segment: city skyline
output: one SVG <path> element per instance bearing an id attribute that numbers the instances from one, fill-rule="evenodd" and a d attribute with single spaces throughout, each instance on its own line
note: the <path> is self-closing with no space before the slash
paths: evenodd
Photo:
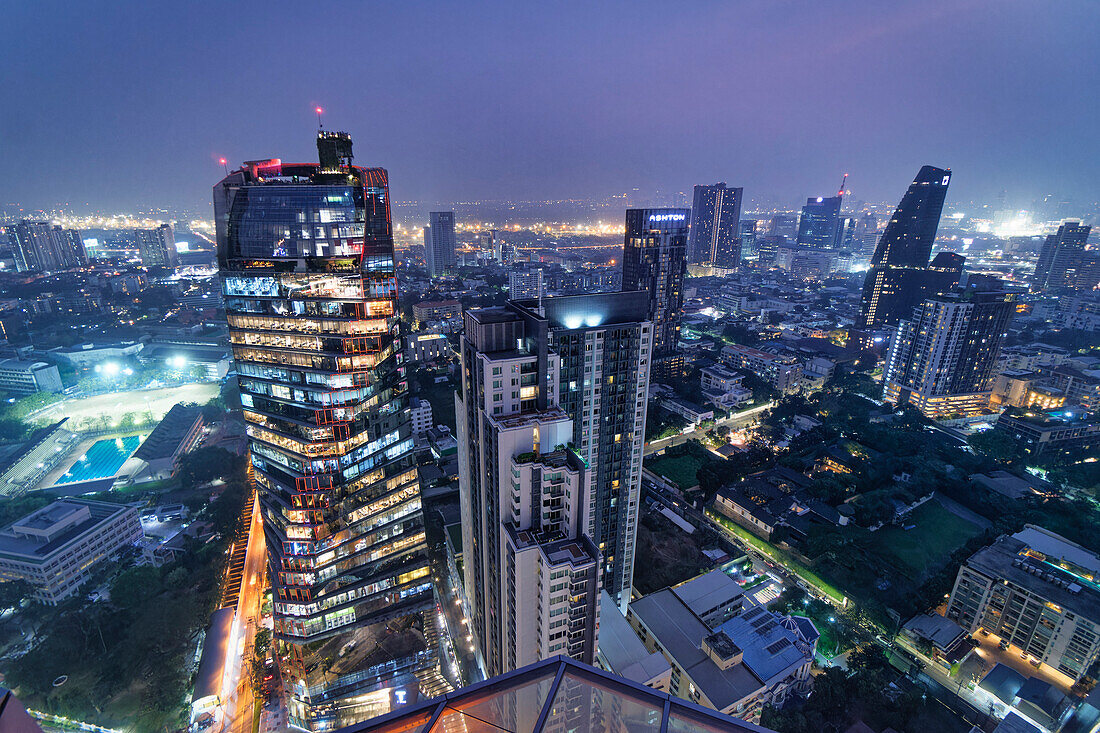
<path id="1" fill-rule="evenodd" d="M 35 104 L 13 104 L 2 123 L 2 156 L 22 179 L 0 181 L 0 203 L 43 209 L 62 202 L 105 210 L 164 205 L 201 209 L 206 183 L 220 168 L 219 160 L 240 161 L 267 150 L 308 157 L 303 134 L 317 125 L 315 107 L 323 106 L 325 127 L 365 132 L 385 144 L 369 151 L 372 160 L 400 173 L 392 183 L 395 200 L 446 201 L 604 197 L 633 191 L 690 192 L 693 184 L 721 179 L 746 188 L 746 198 L 771 197 L 793 203 L 829 189 L 840 174 L 849 172 L 853 200 L 894 200 L 894 182 L 925 160 L 958 171 L 958 201 L 993 200 L 1005 189 L 1010 207 L 1047 195 L 1084 202 L 1096 197 L 1095 180 L 1082 163 L 1100 154 L 1088 125 L 1096 107 L 1078 92 L 1097 82 L 1096 50 L 1083 41 L 1099 21 L 1081 2 L 1035 11 L 1022 3 L 940 3 L 906 9 L 854 3 L 834 9 L 788 6 L 753 9 L 699 5 L 664 15 L 661 42 L 641 45 L 654 13 L 573 7 L 534 11 L 487 4 L 457 12 L 439 6 L 427 37 L 405 9 L 337 7 L 257 14 L 247 6 L 155 12 L 137 5 L 71 8 L 55 14 L 45 4 L 9 10 L 12 27 L 50 27 L 52 44 L 41 44 L 36 34 L 15 34 L 6 49 L 27 72 L 4 83 L 7 99 L 34 98 Z M 402 58 L 401 65 L 347 64 L 354 45 L 323 44 L 313 48 L 314 64 L 295 66 L 284 53 L 255 46 L 253 36 L 318 35 L 338 17 L 385 58 Z M 640 79 L 650 94 L 676 101 L 638 120 L 619 99 L 634 92 Z M 807 66 L 832 64 L 834 85 L 798 84 Z M 970 143 L 976 130 L 1015 152 L 1010 156 Z M 275 99 L 288 115 L 257 119 L 248 112 Z M 154 149 L 172 164 L 173 175 L 147 164 L 145 151 Z M 1042 147 L 1026 144 L 1032 132 L 1059 129 Z M 219 99 L 239 102 L 208 115 Z M 233 50 L 246 43 L 255 51 L 244 58 Z M 738 119 L 734 139 L 725 121 Z M 1017 52 L 1026 37 L 1031 54 Z M 732 30 L 742 42 L 726 43 Z"/>

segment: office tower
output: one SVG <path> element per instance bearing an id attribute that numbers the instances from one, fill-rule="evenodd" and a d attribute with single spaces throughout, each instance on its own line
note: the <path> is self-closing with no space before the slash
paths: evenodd
<path id="1" fill-rule="evenodd" d="M 1094 547 L 1083 547 L 1036 525 L 1028 524 L 1014 535 L 1002 535 L 991 545 L 977 551 L 961 565 L 944 614 L 971 635 L 981 628 L 1013 646 L 1009 653 L 1024 653 L 1077 681 L 1084 677 L 1100 657 L 1100 592 L 1095 581 L 1100 562 Z"/>
<path id="2" fill-rule="evenodd" d="M 508 307 L 468 310 L 461 345 L 463 382 L 461 395 L 456 394 L 463 538 L 464 579 L 480 655 L 488 674 L 497 675 L 558 654 L 593 663 L 597 640 L 600 554 L 591 538 L 593 502 L 592 471 L 573 445 L 574 422 L 557 403 L 560 361 L 545 344 L 545 332 Z"/>
<path id="3" fill-rule="evenodd" d="M 142 264 L 146 267 L 175 267 L 178 263 L 178 256 L 175 244 L 174 232 L 169 225 L 165 224 L 153 229 L 141 229 L 135 230 Z"/>
<path id="4" fill-rule="evenodd" d="M 751 219 L 741 220 L 739 226 L 739 237 L 741 240 L 742 246 L 741 257 L 756 256 L 756 243 L 757 239 L 756 228 L 756 220 Z"/>
<path id="5" fill-rule="evenodd" d="M 627 209 L 623 262 L 623 291 L 645 291 L 648 295 L 647 319 L 653 323 L 655 338 L 654 349 L 655 375 L 659 377 L 678 376 L 683 372 L 683 354 L 678 352 L 683 302 L 683 285 L 686 268 L 686 251 L 689 209 Z"/>
<path id="6" fill-rule="evenodd" d="M 839 215 L 842 202 L 842 192 L 836 196 L 808 198 L 806 205 L 802 208 L 797 237 L 797 244 L 804 246 L 828 249 L 834 249 L 838 247 L 839 233 Z"/>
<path id="7" fill-rule="evenodd" d="M 756 242 L 757 254 L 757 263 L 763 266 L 771 266 L 777 261 L 779 248 L 787 242 L 783 236 L 766 235 L 757 238 Z"/>
<path id="8" fill-rule="evenodd" d="M 929 260 L 950 178 L 950 171 L 926 165 L 922 167 L 902 199 L 878 241 L 863 287 L 860 315 L 856 325 L 862 330 L 895 325 L 899 319 L 909 316 L 912 307 L 941 279 L 928 273 Z"/>
<path id="9" fill-rule="evenodd" d="M 1058 232 L 1047 236 L 1040 253 L 1032 281 L 1032 287 L 1036 290 L 1054 290 L 1065 287 L 1072 287 L 1075 273 L 1082 263 L 1087 239 L 1091 230 L 1090 226 L 1082 226 L 1079 222 L 1069 221 L 1059 227 Z"/>
<path id="10" fill-rule="evenodd" d="M 767 236 L 782 237 L 788 242 L 795 242 L 797 238 L 798 224 L 798 216 L 791 214 L 779 214 L 771 217 L 767 230 Z"/>
<path id="11" fill-rule="evenodd" d="M 456 256 L 455 221 L 453 211 L 444 212 L 429 212 L 429 224 L 424 231 L 425 256 L 430 277 L 438 277 L 448 271 L 453 271 L 456 265 Z"/>
<path id="12" fill-rule="evenodd" d="M 472 608 L 473 629 L 488 670 L 504 669 L 540 648 L 544 654 L 562 639 L 575 644 L 582 614 L 578 607 L 564 614 L 569 623 L 553 627 L 552 635 L 568 630 L 537 648 L 531 626 L 516 628 L 517 640 L 508 636 L 513 618 L 500 610 L 514 608 L 518 618 L 531 618 L 541 610 L 530 604 L 529 588 L 500 563 L 516 547 L 510 538 L 513 530 L 542 526 L 544 512 L 560 531 L 575 539 L 586 535 L 598 554 L 596 587 L 584 600 L 596 600 L 601 586 L 624 608 L 630 597 L 640 496 L 641 467 L 653 333 L 653 325 L 643 319 L 649 301 L 645 292 L 617 292 L 534 300 L 510 301 L 503 307 L 468 311 L 462 349 L 462 392 L 456 398 L 463 535 L 465 586 Z M 581 577 L 591 551 L 574 551 L 568 578 Z M 543 577 L 543 590 L 560 596 L 565 575 Z M 570 486 L 566 497 L 552 485 L 544 495 L 541 485 L 561 480 Z M 539 564 L 558 563 L 549 554 L 540 551 Z M 573 454 L 587 467 L 588 477 L 577 466 Z M 597 611 L 585 606 L 585 621 Z M 560 470 L 545 461 L 564 461 Z M 518 494 L 520 515 L 513 511 Z"/>
<path id="13" fill-rule="evenodd" d="M 856 222 L 856 228 L 853 240 L 853 254 L 871 257 L 877 245 L 878 233 L 878 219 L 873 213 L 865 212 L 859 216 Z"/>
<path id="14" fill-rule="evenodd" d="M 884 400 L 900 405 L 913 404 L 927 417 L 934 419 L 954 414 L 975 414 L 988 407 L 993 384 L 996 360 L 1015 311 L 1015 295 L 1001 291 L 985 291 L 970 287 L 964 291 L 926 298 L 909 318 L 900 321 L 886 361 L 884 372 Z"/>
<path id="15" fill-rule="evenodd" d="M 78 267 L 87 264 L 87 257 L 79 230 L 66 230 L 65 228 L 42 221 L 23 220 L 7 228 L 17 271 L 46 271 Z"/>
<path id="16" fill-rule="evenodd" d="M 838 218 L 837 242 L 836 249 L 845 251 L 851 253 L 855 249 L 858 253 L 858 248 L 860 243 L 856 238 L 856 232 L 859 222 L 858 216 L 842 216 Z"/>
<path id="17" fill-rule="evenodd" d="M 540 267 L 509 272 L 509 299 L 537 299 L 544 296 L 543 271 Z"/>
<path id="18" fill-rule="evenodd" d="M 291 724 L 310 730 L 332 729 L 390 711 L 394 702 L 440 691 L 434 643 L 434 595 L 430 577 L 413 445 L 408 389 L 402 361 L 387 171 L 351 165 L 352 143 L 347 133 L 320 131 L 317 140 L 319 164 L 284 164 L 278 159 L 249 162 L 214 186 L 216 233 L 226 311 L 272 575 L 274 634 Z"/>
<path id="19" fill-rule="evenodd" d="M 735 269 L 739 266 L 741 257 L 741 241 L 739 235 L 740 216 L 743 188 L 728 188 L 724 182 L 711 185 L 695 185 L 691 213 L 688 258 L 691 263 L 727 269 Z"/>

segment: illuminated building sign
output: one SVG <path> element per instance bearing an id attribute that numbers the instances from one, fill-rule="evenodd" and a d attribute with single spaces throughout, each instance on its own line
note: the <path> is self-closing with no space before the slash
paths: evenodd
<path id="1" fill-rule="evenodd" d="M 686 215 L 682 213 L 673 213 L 671 214 L 651 214 L 648 218 L 648 223 L 672 221 L 685 221 Z"/>

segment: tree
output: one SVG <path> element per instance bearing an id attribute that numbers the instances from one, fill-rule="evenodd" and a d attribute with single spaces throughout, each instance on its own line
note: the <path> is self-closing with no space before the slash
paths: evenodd
<path id="1" fill-rule="evenodd" d="M 16 607 L 23 601 L 31 597 L 34 589 L 32 585 L 27 581 L 23 579 L 17 579 L 4 582 L 0 582 L 0 609 L 6 609 Z"/>
<path id="2" fill-rule="evenodd" d="M 136 566 L 123 571 L 115 580 L 111 588 L 111 601 L 116 605 L 126 609 L 133 609 L 140 605 L 146 600 L 157 594 L 161 588 L 160 570 L 150 566 Z"/>
<path id="3" fill-rule="evenodd" d="M 1004 463 L 1017 459 L 1020 455 L 1017 444 L 1008 433 L 1000 430 L 993 429 L 971 435 L 968 441 L 971 447 L 983 454 L 996 461 Z"/>

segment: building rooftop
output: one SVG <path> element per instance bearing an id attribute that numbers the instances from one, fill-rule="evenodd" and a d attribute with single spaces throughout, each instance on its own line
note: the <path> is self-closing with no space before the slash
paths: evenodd
<path id="1" fill-rule="evenodd" d="M 460 689 L 441 697 L 399 709 L 393 713 L 342 729 L 340 733 L 430 733 L 454 730 L 505 730 L 514 733 L 536 733 L 566 729 L 580 733 L 601 733 L 608 731 L 668 730 L 683 733 L 770 733 L 765 729 L 564 657 L 558 656 Z"/>
<path id="2" fill-rule="evenodd" d="M 672 592 L 696 615 L 701 617 L 716 606 L 743 596 L 743 590 L 740 585 L 724 572 L 720 570 L 714 570 L 691 579 L 671 588 Z"/>
<path id="3" fill-rule="evenodd" d="M 736 664 L 723 671 L 701 648 L 703 639 L 712 634 L 712 630 L 684 605 L 670 589 L 662 589 L 630 603 L 630 610 L 645 623 L 654 636 L 717 709 L 724 709 L 754 693 L 764 685 L 763 680 L 754 674 L 746 664 Z"/>
<path id="4" fill-rule="evenodd" d="M 52 503 L 20 519 L 0 530 L 0 554 L 18 559 L 36 561 L 46 558 L 77 537 L 121 513 L 132 510 L 123 505 L 72 498 L 65 498 Z"/>
<path id="5" fill-rule="evenodd" d="M 132 455 L 147 462 L 168 458 L 174 455 L 183 441 L 202 415 L 202 407 L 197 405 L 187 405 L 177 402 Z"/>
<path id="6" fill-rule="evenodd" d="M 636 682 L 643 683 L 670 671 L 672 667 L 661 653 L 648 651 L 606 590 L 600 590 L 600 625 L 598 641 L 599 653 L 602 660 L 614 673 Z"/>
<path id="7" fill-rule="evenodd" d="M 755 607 L 723 623 L 719 628 L 735 644 L 743 650 L 743 662 L 756 676 L 767 684 L 783 679 L 812 658 L 812 653 L 808 644 L 800 637 L 795 624 L 784 623 L 784 619 L 762 607 Z"/>
<path id="8" fill-rule="evenodd" d="M 1097 556 L 1077 545 L 1033 525 L 1026 525 L 1024 530 L 1012 536 L 1001 536 L 993 544 L 974 553 L 967 561 L 967 566 L 995 579 L 1003 579 L 1038 595 L 1072 613 L 1076 613 L 1094 621 L 1100 621 L 1100 587 L 1080 574 L 1098 566 Z"/>

